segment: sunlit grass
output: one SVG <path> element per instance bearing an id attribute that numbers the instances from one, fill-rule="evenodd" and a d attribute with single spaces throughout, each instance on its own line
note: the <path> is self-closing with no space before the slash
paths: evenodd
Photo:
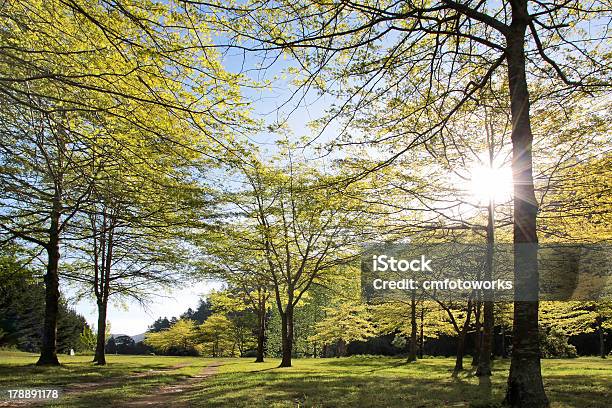
<path id="1" fill-rule="evenodd" d="M 235 407 L 429 407 L 452 406 L 495 407 L 503 398 L 509 361 L 495 361 L 491 387 L 480 386 L 477 379 L 468 371 L 452 377 L 453 358 L 428 358 L 409 365 L 399 358 L 375 357 L 351 357 L 322 359 L 296 359 L 292 368 L 276 369 L 279 361 L 269 359 L 264 363 L 253 363 L 251 359 L 225 359 L 215 375 L 197 380 L 174 398 L 172 406 Z M 58 368 L 44 368 L 32 366 L 38 356 L 32 354 L 0 352 L 0 388 L 36 386 L 73 387 L 76 382 L 87 385 L 84 389 L 70 392 L 53 406 L 71 407 L 84 406 L 117 406 L 145 395 L 154 395 L 163 384 L 176 384 L 198 374 L 214 360 L 194 357 L 128 356 L 109 356 L 107 367 L 95 367 L 90 362 L 91 356 L 62 357 L 63 366 Z M 595 358 L 582 358 L 569 360 L 542 360 L 546 388 L 553 407 L 607 407 L 612 397 L 612 361 Z"/>

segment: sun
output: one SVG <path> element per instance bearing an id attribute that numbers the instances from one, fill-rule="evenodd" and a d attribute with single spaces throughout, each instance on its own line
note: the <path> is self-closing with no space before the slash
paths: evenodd
<path id="1" fill-rule="evenodd" d="M 498 167 L 494 165 L 490 167 L 482 165 L 475 165 L 470 172 L 471 177 L 470 184 L 470 191 L 473 197 L 480 203 L 488 203 L 490 199 L 496 202 L 504 202 L 510 199 L 512 196 L 513 185 L 512 180 L 512 172 L 510 168 L 506 166 L 502 166 Z"/>

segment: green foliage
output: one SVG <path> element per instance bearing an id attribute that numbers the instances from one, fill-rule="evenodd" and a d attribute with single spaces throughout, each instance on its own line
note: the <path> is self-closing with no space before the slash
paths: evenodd
<path id="1" fill-rule="evenodd" d="M 309 339 L 313 341 L 319 342 L 323 345 L 330 345 L 338 341 L 342 341 L 346 343 L 353 341 L 363 341 L 373 336 L 375 332 L 370 315 L 365 305 L 348 302 L 343 302 L 325 309 L 325 318 L 316 324 L 316 334 Z"/>
<path id="2" fill-rule="evenodd" d="M 612 329 L 612 301 L 608 299 L 601 299 L 596 301 L 578 301 L 556 302 L 542 302 L 542 310 L 541 325 L 548 328 L 553 328 L 569 336 L 584 333 L 591 333 L 597 329 L 598 323 L 605 329 Z"/>
<path id="3" fill-rule="evenodd" d="M 199 335 L 202 343 L 201 347 L 205 355 L 209 355 L 213 357 L 230 356 L 235 356 L 237 352 L 237 335 L 245 335 L 223 314 L 219 313 L 215 313 L 208 318 L 199 328 Z"/>
<path id="4" fill-rule="evenodd" d="M 209 295 L 209 299 L 212 304 L 212 308 L 216 313 L 208 318 L 220 315 L 228 319 L 230 323 L 228 331 L 234 343 L 231 349 L 237 348 L 237 351 L 241 357 L 247 350 L 252 350 L 256 345 L 256 340 L 255 335 L 258 330 L 258 324 L 257 313 L 252 307 L 252 303 L 246 303 L 249 301 L 245 297 L 243 292 L 239 290 L 224 290 L 226 291 L 213 292 Z M 200 327 L 205 328 L 206 321 L 205 324 Z"/>
<path id="5" fill-rule="evenodd" d="M 169 328 L 158 332 L 150 332 L 146 334 L 144 343 L 161 352 L 176 355 L 198 355 L 202 348 L 200 344 L 199 334 L 195 322 L 188 320 L 180 319 Z"/>
<path id="6" fill-rule="evenodd" d="M 377 305 L 373 305 L 370 310 L 372 316 L 372 320 L 378 334 L 387 334 L 397 332 L 404 336 L 409 337 L 411 333 L 411 315 L 410 304 L 406 302 L 388 302 Z M 442 335 L 455 335 L 456 331 L 449 319 L 447 312 L 441 309 L 439 305 L 432 301 L 418 301 L 416 315 L 419 331 L 421 324 L 421 308 L 423 311 L 423 333 L 425 338 L 436 338 Z M 456 319 L 461 324 L 465 317 L 465 313 L 458 309 Z"/>
<path id="7" fill-rule="evenodd" d="M 79 342 L 78 351 L 92 352 L 96 349 L 97 338 L 96 333 L 90 328 L 87 325 L 83 330 L 79 336 Z"/>
<path id="8" fill-rule="evenodd" d="M 572 345 L 568 344 L 568 337 L 560 330 L 554 327 L 548 330 L 541 328 L 539 333 L 540 341 L 540 350 L 543 358 L 576 358 L 577 356 L 576 348 Z"/>

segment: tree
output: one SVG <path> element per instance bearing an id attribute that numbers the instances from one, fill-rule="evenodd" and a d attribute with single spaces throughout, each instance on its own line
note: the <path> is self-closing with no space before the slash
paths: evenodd
<path id="1" fill-rule="evenodd" d="M 612 303 L 609 299 L 603 298 L 595 301 L 578 300 L 574 301 L 550 302 L 543 302 L 542 329 L 548 332 L 555 332 L 567 336 L 578 335 L 576 334 L 597 332 L 599 341 L 599 356 L 606 359 L 605 339 L 605 331 L 612 329 Z"/>
<path id="2" fill-rule="evenodd" d="M 170 328 L 170 324 L 169 320 L 165 317 L 163 319 L 160 317 L 150 326 L 149 327 L 147 331 L 152 333 L 159 332 L 166 329 Z"/>
<path id="3" fill-rule="evenodd" d="M 194 197 L 202 192 L 197 187 L 180 176 L 179 157 L 171 158 L 175 153 L 170 145 L 150 145 L 162 154 L 154 154 L 151 150 L 134 148 L 130 151 L 139 150 L 142 156 L 137 159 L 137 163 L 127 162 L 123 159 L 125 146 L 113 149 L 108 146 L 106 155 L 96 174 L 91 196 L 72 226 L 72 232 L 77 242 L 70 245 L 72 262 L 62 276 L 80 284 L 81 290 L 94 295 L 98 309 L 98 341 L 94 361 L 101 366 L 105 364 L 104 352 L 106 316 L 109 298 L 130 298 L 142 302 L 161 288 L 177 282 L 180 278 L 176 270 L 182 259 L 188 258 L 178 244 L 182 229 L 186 226 L 185 219 L 198 219 L 196 211 L 187 208 L 202 209 Z M 144 156 L 155 164 L 139 163 Z"/>
<path id="4" fill-rule="evenodd" d="M 21 350 L 31 352 L 41 352 L 45 308 L 44 304 L 45 288 L 39 281 L 40 271 L 31 265 L 31 253 L 27 249 L 9 245 L 4 245 L 0 251 L 0 330 L 2 334 L 0 345 L 14 346 Z M 66 300 L 60 297 L 58 307 L 58 326 L 62 330 L 58 333 L 57 342 L 58 351 L 67 352 L 72 348 L 77 348 L 79 335 L 84 329 L 88 329 L 85 319 L 69 308 Z"/>
<path id="5" fill-rule="evenodd" d="M 247 249 L 254 252 L 264 263 L 264 273 L 272 288 L 272 292 L 281 320 L 282 359 L 279 367 L 290 367 L 294 340 L 294 312 L 297 305 L 314 283 L 321 283 L 331 278 L 337 266 L 355 258 L 355 253 L 348 250 L 354 243 L 354 234 L 360 220 L 360 205 L 364 204 L 348 195 L 338 195 L 335 187 L 327 188 L 333 178 L 326 180 L 323 175 L 304 165 L 296 163 L 291 159 L 277 167 L 264 165 L 255 158 L 249 166 L 241 168 L 245 189 L 235 196 L 236 212 L 232 212 L 232 218 L 237 213 L 244 217 L 243 225 L 247 225 L 246 240 L 250 240 Z M 286 151 L 291 158 L 291 152 Z"/>
<path id="6" fill-rule="evenodd" d="M 120 335 L 118 336 L 113 336 L 114 343 L 116 348 L 116 354 L 134 354 L 135 342 L 133 338 L 127 335 Z"/>
<path id="7" fill-rule="evenodd" d="M 89 327 L 84 327 L 83 330 L 79 336 L 79 350 L 90 352 L 91 351 L 95 351 L 96 347 L 97 339 L 96 335 L 93 330 Z"/>
<path id="8" fill-rule="evenodd" d="M 247 307 L 255 313 L 257 321 L 257 339 L 256 362 L 263 362 L 264 360 L 268 313 L 270 305 L 271 285 L 269 276 L 265 271 L 264 261 L 260 254 L 249 249 L 251 239 L 248 230 L 225 226 L 221 225 L 202 236 L 196 237 L 199 246 L 203 248 L 207 256 L 199 266 L 204 275 L 221 279 L 228 284 L 227 294 Z M 235 307 L 238 303 L 234 301 L 228 303 Z"/>
<path id="9" fill-rule="evenodd" d="M 91 164 L 90 158 L 81 153 L 89 142 L 71 127 L 80 121 L 62 115 L 42 113 L 32 108 L 9 104 L 3 97 L 0 101 L 2 105 L 0 144 L 2 148 L 0 159 L 2 186 L 0 193 L 3 211 L 0 217 L 0 230 L 4 241 L 16 240 L 38 248 L 46 253 L 45 296 L 45 320 L 39 365 L 59 364 L 56 354 L 58 317 L 60 296 L 59 283 L 60 240 L 69 222 L 86 200 L 91 190 L 91 180 L 86 170 Z"/>
<path id="10" fill-rule="evenodd" d="M 105 348 L 105 353 L 116 354 L 117 354 L 117 347 L 114 336 L 113 338 L 112 336 L 107 342 Z"/>
<path id="11" fill-rule="evenodd" d="M 346 356 L 346 345 L 352 341 L 363 341 L 373 336 L 375 332 L 368 313 L 365 306 L 353 303 L 343 302 L 325 309 L 326 317 L 321 321 L 316 324 L 315 331 L 316 334 L 309 339 L 315 341 L 323 345 L 329 345 L 338 342 L 338 356 Z"/>
<path id="12" fill-rule="evenodd" d="M 211 355 L 212 357 L 231 356 L 235 355 L 236 339 L 233 332 L 234 326 L 230 320 L 222 313 L 212 314 L 199 328 L 200 336 L 204 352 Z"/>
<path id="13" fill-rule="evenodd" d="M 258 343 L 257 350 L 258 352 L 257 357 L 263 361 L 263 347 L 260 355 L 259 345 L 262 334 L 265 336 L 265 324 L 262 329 L 261 314 L 260 309 L 257 302 L 253 299 L 249 298 L 250 292 L 228 288 L 224 291 L 211 293 L 209 297 L 214 309 L 215 313 L 224 315 L 231 323 L 230 333 L 241 357 L 246 351 L 255 347 L 254 333 L 257 333 Z M 264 307 L 263 314 L 268 310 Z M 258 307 L 253 310 L 252 305 Z"/>
<path id="14" fill-rule="evenodd" d="M 197 323 L 201 324 L 213 313 L 212 309 L 212 305 L 209 299 L 200 299 L 199 304 L 192 317 Z"/>
<path id="15" fill-rule="evenodd" d="M 146 334 L 144 343 L 164 353 L 170 353 L 176 355 L 198 355 L 202 349 L 200 342 L 198 330 L 196 324 L 191 320 L 184 320 L 179 320 L 169 328 L 158 332 L 150 332 Z"/>
<path id="16" fill-rule="evenodd" d="M 391 301 L 372 306 L 370 312 L 372 316 L 373 323 L 376 328 L 378 334 L 383 334 L 395 333 L 401 337 L 409 339 L 412 335 L 412 331 L 413 324 L 411 320 L 413 315 L 411 307 L 407 307 L 407 303 L 412 299 L 403 301 Z M 438 338 L 442 335 L 453 335 L 456 330 L 449 319 L 448 313 L 439 306 L 435 301 L 422 299 L 417 302 L 421 313 L 418 313 L 418 323 L 421 340 L 421 348 L 426 338 L 433 339 Z"/>

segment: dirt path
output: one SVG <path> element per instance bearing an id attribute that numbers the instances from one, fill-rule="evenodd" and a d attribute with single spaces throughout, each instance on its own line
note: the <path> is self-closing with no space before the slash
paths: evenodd
<path id="1" fill-rule="evenodd" d="M 141 398 L 125 403 L 124 406 L 133 407 L 186 407 L 191 405 L 187 403 L 176 400 L 180 395 L 197 387 L 201 381 L 215 374 L 222 362 L 213 362 L 202 370 L 198 375 L 188 378 L 180 382 L 159 387 L 155 393 L 144 396 Z"/>
<path id="2" fill-rule="evenodd" d="M 96 381 L 76 383 L 65 387 L 63 387 L 63 393 L 67 394 L 87 391 L 91 389 L 98 389 L 111 388 L 124 383 L 126 378 L 112 378 L 106 378 Z M 129 375 L 128 379 L 135 378 L 141 378 L 161 374 L 180 369 L 188 365 L 188 363 L 181 363 L 174 366 L 148 370 L 134 373 Z"/>
<path id="3" fill-rule="evenodd" d="M 62 390 L 62 395 L 76 394 L 92 390 L 96 390 L 112 388 L 120 385 L 124 383 L 126 378 L 114 378 L 105 378 L 95 381 L 76 383 L 64 387 L 60 387 Z M 214 362 L 208 366 L 198 375 L 187 379 L 179 384 L 160 387 L 158 393 L 162 396 L 166 394 L 173 395 L 173 389 L 176 387 L 174 394 L 182 392 L 185 384 L 190 385 L 193 387 L 198 380 L 213 375 L 221 364 L 220 362 Z M 169 367 L 152 369 L 132 374 L 127 378 L 141 378 L 161 374 L 180 369 L 188 365 L 188 363 L 182 363 Z M 0 400 L 0 407 L 10 407 L 39 406 L 45 403 L 44 401 L 34 401 L 24 400 L 4 401 Z M 125 404 L 128 406 L 156 406 L 156 404 L 146 403 L 142 405 L 138 405 L 141 401 L 145 402 L 150 399 L 154 400 L 158 397 L 154 396 L 147 396 Z M 162 406 L 166 406 L 162 402 Z"/>

